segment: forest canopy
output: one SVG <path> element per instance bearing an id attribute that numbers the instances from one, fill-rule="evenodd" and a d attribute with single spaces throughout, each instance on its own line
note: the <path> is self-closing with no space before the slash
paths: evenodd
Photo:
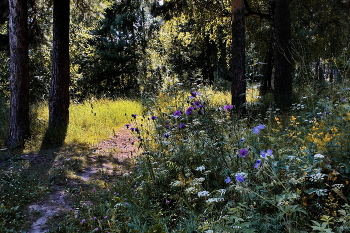
<path id="1" fill-rule="evenodd" d="M 91 2 L 78 0 L 71 2 L 70 42 L 71 72 L 71 82 L 70 93 L 74 100 L 82 100 L 93 97 L 112 97 L 137 95 L 144 92 L 151 93 L 163 86 L 164 77 L 171 77 L 189 85 L 197 80 L 209 84 L 229 88 L 231 60 L 231 1 L 157 1 L 151 2 L 136 0 Z M 317 75 L 331 78 L 341 78 L 339 72 L 348 64 L 346 60 L 349 37 L 349 1 L 309 1 L 295 0 L 290 3 L 292 37 L 291 41 L 292 49 L 293 77 L 298 85 L 309 83 L 313 79 L 318 79 Z M 49 81 L 51 76 L 50 59 L 52 35 L 52 7 L 49 1 L 29 1 L 29 14 L 28 19 L 30 51 L 30 94 L 31 102 L 46 99 L 49 91 Z M 262 81 L 271 42 L 271 16 L 270 1 L 246 0 L 245 4 L 246 60 L 246 78 L 254 82 Z M 3 61 L 0 68 L 1 94 L 8 97 L 9 60 L 8 43 L 8 9 L 6 0 L 1 0 L 0 55 Z"/>

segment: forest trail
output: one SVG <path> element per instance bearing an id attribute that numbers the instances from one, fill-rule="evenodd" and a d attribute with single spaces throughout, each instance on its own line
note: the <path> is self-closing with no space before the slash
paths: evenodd
<path id="1" fill-rule="evenodd" d="M 53 186 L 52 191 L 49 195 L 41 198 L 40 200 L 30 204 L 27 209 L 27 214 L 31 225 L 27 232 L 28 233 L 43 233 L 48 231 L 64 218 L 67 213 L 72 210 L 72 200 L 71 193 L 66 190 L 79 189 L 88 189 L 92 187 L 94 182 L 101 180 L 103 176 L 116 177 L 131 171 L 135 158 L 140 152 L 136 145 L 134 144 L 137 140 L 127 128 L 121 128 L 110 138 L 105 140 L 95 147 L 89 149 L 89 152 L 85 156 L 87 159 L 87 165 L 74 174 L 74 179 L 66 179 L 66 182 Z M 55 161 L 51 170 L 61 165 L 60 161 Z"/>

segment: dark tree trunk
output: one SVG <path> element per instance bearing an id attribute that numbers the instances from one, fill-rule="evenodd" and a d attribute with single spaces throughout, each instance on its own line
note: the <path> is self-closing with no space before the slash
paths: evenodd
<path id="1" fill-rule="evenodd" d="M 54 0 L 53 17 L 53 41 L 52 64 L 52 74 L 51 89 L 49 99 L 49 128 L 45 136 L 44 143 L 47 146 L 60 146 L 63 142 L 65 138 L 69 121 L 69 104 L 70 100 L 69 95 L 70 71 L 69 52 L 69 33 L 70 11 L 70 0 Z"/>
<path id="2" fill-rule="evenodd" d="M 231 89 L 232 95 L 232 103 L 236 108 L 238 110 L 243 113 L 245 112 L 245 107 L 244 105 L 246 101 L 246 91 L 245 68 L 245 36 L 244 13 L 244 0 L 232 0 L 232 59 L 231 63 L 232 81 L 232 85 Z"/>
<path id="3" fill-rule="evenodd" d="M 272 84 L 271 82 L 273 70 L 273 50 L 272 46 L 269 46 L 265 56 L 264 65 L 262 72 L 263 76 L 261 82 L 260 90 L 260 94 L 261 96 L 265 95 L 268 91 L 272 89 Z"/>
<path id="4" fill-rule="evenodd" d="M 10 53 L 10 109 L 10 126 L 8 140 L 8 145 L 10 148 L 23 147 L 26 139 L 30 136 L 29 115 L 29 76 L 28 65 L 29 61 L 28 54 L 28 40 L 27 17 L 27 0 L 9 0 L 9 31 Z"/>
<path id="5" fill-rule="evenodd" d="M 274 4 L 274 12 L 272 15 L 274 42 L 274 66 L 275 70 L 274 93 L 274 98 L 277 106 L 283 108 L 289 107 L 292 103 L 292 75 L 291 52 L 290 50 L 291 46 L 291 32 L 290 9 L 290 0 L 271 0 L 272 4 Z"/>

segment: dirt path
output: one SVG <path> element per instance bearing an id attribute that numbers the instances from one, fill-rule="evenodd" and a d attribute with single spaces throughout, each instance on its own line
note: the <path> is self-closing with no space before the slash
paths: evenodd
<path id="1" fill-rule="evenodd" d="M 55 185 L 51 194 L 28 206 L 28 211 L 29 221 L 32 222 L 31 226 L 27 233 L 41 233 L 46 232 L 51 228 L 55 221 L 59 221 L 66 213 L 72 209 L 70 205 L 69 196 L 70 195 L 66 190 L 67 188 L 80 187 L 83 185 L 88 186 L 91 181 L 97 179 L 99 174 L 115 175 L 117 176 L 128 172 L 133 165 L 135 157 L 139 154 L 139 150 L 134 144 L 137 139 L 131 134 L 130 130 L 122 128 L 111 138 L 100 143 L 97 147 L 91 149 L 89 153 L 86 155 L 87 161 L 87 165 L 81 171 L 76 173 L 74 180 L 68 180 L 62 185 Z M 55 162 L 53 168 L 56 166 L 60 166 L 60 162 Z"/>

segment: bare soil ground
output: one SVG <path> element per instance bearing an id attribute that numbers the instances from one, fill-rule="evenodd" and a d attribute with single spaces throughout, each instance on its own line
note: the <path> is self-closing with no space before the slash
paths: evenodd
<path id="1" fill-rule="evenodd" d="M 62 183 L 53 185 L 51 193 L 40 200 L 29 205 L 26 212 L 31 225 L 27 232 L 30 233 L 41 233 L 46 232 L 62 219 L 67 212 L 71 210 L 72 201 L 70 197 L 70 193 L 66 189 L 79 188 L 83 187 L 88 188 L 91 181 L 100 179 L 102 174 L 114 177 L 121 175 L 130 171 L 134 163 L 134 159 L 140 152 L 135 143 L 138 140 L 131 134 L 130 130 L 122 128 L 115 135 L 96 146 L 88 149 L 88 152 L 84 152 L 85 164 L 74 174 L 73 178 L 68 178 Z M 61 159 L 56 158 L 52 166 L 51 170 L 58 168 L 62 165 L 62 156 Z M 37 159 L 39 164 L 43 162 L 39 155 L 34 155 L 31 159 Z M 69 152 L 68 155 L 64 157 L 63 161 L 69 160 Z"/>

